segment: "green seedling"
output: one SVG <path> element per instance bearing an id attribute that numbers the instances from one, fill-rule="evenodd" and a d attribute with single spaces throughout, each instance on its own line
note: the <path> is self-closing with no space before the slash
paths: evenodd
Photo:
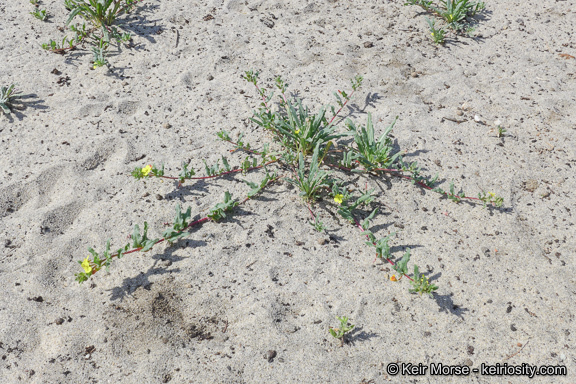
<path id="1" fill-rule="evenodd" d="M 326 229 L 326 227 L 323 222 L 320 221 L 319 216 L 318 214 L 314 215 L 314 222 L 310 221 L 309 222 L 312 226 L 317 232 L 324 232 Z"/>
<path id="2" fill-rule="evenodd" d="M 508 131 L 502 127 L 499 124 L 497 127 L 497 137 L 500 138 L 504 137 L 504 134 Z"/>
<path id="3" fill-rule="evenodd" d="M 39 1 L 37 0 L 30 0 L 30 4 L 35 5 L 33 6 L 37 6 L 39 5 Z"/>
<path id="4" fill-rule="evenodd" d="M 16 84 L 12 84 L 9 86 L 2 86 L 0 89 L 0 107 L 5 115 L 9 115 L 11 112 L 11 107 L 13 107 L 12 102 L 21 97 L 16 95 L 20 92 L 15 92 Z"/>
<path id="5" fill-rule="evenodd" d="M 44 21 L 47 19 L 48 15 L 46 10 L 39 10 L 37 9 L 32 12 L 29 13 L 34 16 L 36 18 L 42 21 Z"/>
<path id="6" fill-rule="evenodd" d="M 342 347 L 344 343 L 346 334 L 352 330 L 354 329 L 355 325 L 348 325 L 348 318 L 344 316 L 345 317 L 336 317 L 338 318 L 336 319 L 340 321 L 340 325 L 338 328 L 334 328 L 330 327 L 329 329 L 329 333 L 335 338 L 339 340 L 340 340 L 340 347 Z"/>
<path id="7" fill-rule="evenodd" d="M 108 63 L 105 57 L 105 53 L 107 48 L 108 48 L 108 44 L 104 39 L 100 39 L 98 45 L 93 47 L 92 51 L 94 56 L 93 67 L 94 69 L 107 65 Z"/>
<path id="8" fill-rule="evenodd" d="M 60 44 L 57 41 L 51 40 L 47 43 L 43 43 L 42 46 L 43 49 L 52 51 L 58 53 L 63 53 L 67 50 L 71 50 L 75 48 L 79 41 L 78 41 L 74 39 L 69 40 L 68 37 L 65 36 Z"/>
<path id="9" fill-rule="evenodd" d="M 428 18 L 426 18 L 426 20 L 429 25 L 430 30 L 433 41 L 437 44 L 444 44 L 445 42 L 445 30 L 441 28 L 436 28 L 435 25 L 436 21 Z"/>

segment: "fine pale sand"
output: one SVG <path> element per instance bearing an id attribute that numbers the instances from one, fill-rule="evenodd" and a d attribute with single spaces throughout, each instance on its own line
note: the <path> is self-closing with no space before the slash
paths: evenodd
<path id="1" fill-rule="evenodd" d="M 110 66 L 92 70 L 90 48 L 59 56 L 42 50 L 40 44 L 59 37 L 67 14 L 62 1 L 43 0 L 39 5 L 53 16 L 46 23 L 33 18 L 27 0 L 0 3 L 0 86 L 16 82 L 25 97 L 11 116 L 0 116 L 0 383 L 470 383 L 527 383 L 527 376 L 393 376 L 387 373 L 388 363 L 467 365 L 473 369 L 489 364 L 566 366 L 568 376 L 536 377 L 531 383 L 574 383 L 576 379 L 575 327 L 576 101 L 576 4 L 572 1 L 519 1 L 487 0 L 487 11 L 479 17 L 474 38 L 451 39 L 444 48 L 431 43 L 424 12 L 402 1 L 286 0 L 143 1 L 133 13 L 119 19 L 119 26 L 133 34 L 133 47 L 111 48 Z M 370 112 L 380 133 L 399 115 L 393 134 L 397 150 L 407 150 L 407 161 L 418 161 L 426 175 L 439 174 L 444 190 L 452 181 L 471 197 L 488 190 L 505 198 L 502 209 L 455 203 L 398 178 L 351 178 L 357 189 L 375 188 L 380 209 L 371 226 L 379 238 L 396 231 L 391 246 L 396 259 L 410 247 L 413 261 L 439 288 L 432 298 L 408 293 L 409 281 L 390 282 L 390 265 L 377 261 L 358 229 L 338 217 L 330 200 L 315 206 L 329 231 L 318 234 L 309 224 L 309 212 L 289 183 L 277 183 L 221 221 L 192 228 L 190 236 L 173 246 L 158 245 L 151 252 L 129 254 L 82 285 L 73 280 L 90 246 L 100 252 L 109 238 L 113 248 L 123 246 L 134 225 L 149 222 L 151 235 L 159 235 L 179 204 L 192 208 L 193 218 L 204 217 L 228 189 L 237 199 L 249 192 L 244 180 L 260 181 L 261 173 L 177 185 L 155 179 L 139 181 L 129 176 L 134 167 L 165 163 L 167 175 L 177 175 L 183 160 L 203 174 L 203 159 L 212 165 L 224 155 L 236 167 L 246 154 L 229 152 L 232 147 L 215 138 L 221 128 L 259 148 L 271 138 L 249 120 L 260 101 L 254 87 L 240 77 L 248 69 L 260 70 L 261 85 L 267 87 L 279 74 L 312 111 L 334 101 L 334 90 L 350 91 L 350 78 L 359 73 L 366 81 L 342 114 L 363 125 Z M 347 316 L 356 327 L 342 348 L 327 330 L 339 324 L 335 316 Z M 497 119 L 507 131 L 501 140 L 493 131 Z"/>

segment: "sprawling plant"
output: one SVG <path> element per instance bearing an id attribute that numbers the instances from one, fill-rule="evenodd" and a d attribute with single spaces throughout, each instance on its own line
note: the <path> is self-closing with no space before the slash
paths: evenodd
<path id="1" fill-rule="evenodd" d="M 227 190 L 224 194 L 224 199 L 211 208 L 206 216 L 193 220 L 191 207 L 183 211 L 178 204 L 173 225 L 164 231 L 161 238 L 148 238 L 148 226 L 145 221 L 143 231 L 136 225 L 130 242 L 111 253 L 109 239 L 101 255 L 89 248 L 90 256 L 79 262 L 84 271 L 75 275 L 80 284 L 87 280 L 104 267 L 109 266 L 112 259 L 121 257 L 137 251 L 149 251 L 158 244 L 164 242 L 171 244 L 190 234 L 189 229 L 194 226 L 222 221 L 238 206 L 264 192 L 272 183 L 283 179 L 297 188 L 312 218 L 311 224 L 318 232 L 327 229 L 314 211 L 315 202 L 322 198 L 345 220 L 359 229 L 366 238 L 366 244 L 373 248 L 377 259 L 388 262 L 396 272 L 390 279 L 395 282 L 407 277 L 411 284 L 410 292 L 432 294 L 438 287 L 430 282 L 414 264 L 413 275 L 409 276 L 408 266 L 411 256 L 409 248 L 401 258 L 393 255 L 389 244 L 394 232 L 379 238 L 371 229 L 371 222 L 379 210 L 372 207 L 375 197 L 372 190 L 367 189 L 359 194 L 352 193 L 346 186 L 345 174 L 353 172 L 376 178 L 386 173 L 410 180 L 415 184 L 457 202 L 467 199 L 498 207 L 502 205 L 502 199 L 491 192 L 479 194 L 478 198 L 465 196 L 463 192 L 456 192 L 453 182 L 448 193 L 435 185 L 438 176 L 432 179 L 420 175 L 420 169 L 416 163 L 405 164 L 399 151 L 395 153 L 390 135 L 396 120 L 378 137 L 370 114 L 365 126 L 357 127 L 350 119 L 346 123 L 347 130 L 338 134 L 334 120 L 360 86 L 363 79 L 359 76 L 352 80 L 353 92 L 349 95 L 340 90 L 336 95 L 339 111 L 331 106 L 332 116 L 329 120 L 326 115 L 327 107 L 323 107 L 317 115 L 310 115 L 308 108 L 304 108 L 300 101 L 290 103 L 285 96 L 286 85 L 280 78 L 276 78 L 276 85 L 281 92 L 279 110 L 272 110 L 269 104 L 272 97 L 257 85 L 258 73 L 247 71 L 244 78 L 254 84 L 263 101 L 259 110 L 254 113 L 253 121 L 271 134 L 273 142 L 265 145 L 258 151 L 242 140 L 242 134 L 234 141 L 226 131 L 218 132 L 217 136 L 234 147 L 233 152 L 249 154 L 234 167 L 225 156 L 214 165 L 204 164 L 205 175 L 200 177 L 190 164 L 182 163 L 182 170 L 178 176 L 165 176 L 164 165 L 158 167 L 152 164 L 136 168 L 131 174 L 137 179 L 160 178 L 174 180 L 179 187 L 186 181 L 207 180 L 224 176 L 242 175 L 261 169 L 265 169 L 265 175 L 259 183 L 244 180 L 249 188 L 243 199 L 235 199 Z M 341 318 L 341 328 L 331 330 L 332 335 L 342 341 L 345 333 L 353 328 L 346 326 L 347 318 Z M 337 149 L 335 140 L 344 136 L 353 136 L 354 140 L 350 145 L 338 144 Z M 285 175 L 269 172 L 268 167 L 277 166 L 279 171 L 288 171 Z"/>

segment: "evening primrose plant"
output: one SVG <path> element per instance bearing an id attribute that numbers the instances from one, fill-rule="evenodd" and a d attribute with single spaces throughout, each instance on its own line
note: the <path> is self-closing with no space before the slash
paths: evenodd
<path id="1" fill-rule="evenodd" d="M 331 327 L 329 328 L 329 332 L 332 336 L 340 341 L 340 347 L 342 347 L 344 343 L 346 334 L 351 331 L 355 328 L 355 325 L 348 325 L 348 317 L 344 316 L 345 317 L 337 317 L 337 320 L 340 322 L 340 326 L 336 328 Z"/>
<path id="2" fill-rule="evenodd" d="M 419 6 L 427 12 L 443 22 L 455 35 L 470 35 L 474 31 L 472 17 L 485 9 L 485 3 L 480 1 L 464 0 L 441 0 L 437 1 L 431 0 L 406 0 L 405 5 L 415 5 Z M 436 20 L 427 19 L 433 41 L 438 44 L 444 44 L 445 30 L 442 28 L 435 28 Z"/>
<path id="3" fill-rule="evenodd" d="M 206 182 L 223 176 L 242 178 L 249 173 L 259 172 L 263 174 L 259 181 L 243 180 L 245 188 L 234 186 L 235 195 L 225 190 L 222 199 L 202 215 L 194 214 L 192 208 L 177 206 L 173 224 L 159 236 L 150 236 L 147 221 L 142 228 L 135 224 L 129 242 L 120 247 L 111 248 L 111 240 L 107 241 L 103 251 L 99 253 L 89 247 L 90 255 L 78 261 L 83 271 L 76 274 L 76 280 L 81 283 L 91 278 L 104 267 L 108 268 L 112 261 L 135 252 L 149 252 L 161 243 L 173 244 L 191 235 L 190 230 L 193 226 L 215 225 L 231 216 L 238 207 L 264 193 L 272 185 L 283 181 L 294 186 L 311 217 L 310 225 L 319 232 L 327 229 L 316 210 L 321 199 L 323 209 L 330 210 L 360 231 L 377 260 L 391 264 L 396 273 L 391 280 L 400 281 L 404 276 L 411 284 L 410 292 L 431 294 L 439 287 L 430 283 L 415 264 L 411 276 L 408 267 L 411 256 L 409 248 L 401 257 L 393 255 L 390 245 L 394 233 L 380 235 L 372 228 L 372 221 L 378 213 L 374 190 L 350 190 L 349 175 L 363 175 L 377 180 L 384 175 L 395 176 L 409 180 L 419 187 L 433 191 L 458 203 L 463 200 L 501 207 L 503 199 L 492 193 L 481 193 L 478 198 L 466 196 L 451 184 L 448 192 L 435 185 L 438 177 L 423 176 L 417 162 L 405 163 L 400 152 L 394 150 L 391 135 L 396 119 L 378 136 L 370 113 L 365 125 L 346 120 L 345 126 L 339 130 L 335 120 L 362 84 L 362 77 L 358 76 L 351 80 L 352 90 L 349 95 L 344 91 L 335 92 L 338 110 L 332 106 L 322 107 L 318 113 L 312 114 L 300 101 L 286 97 L 287 84 L 279 77 L 275 79 L 276 88 L 280 91 L 278 104 L 271 105 L 273 94 L 258 85 L 258 72 L 248 71 L 242 77 L 254 86 L 262 101 L 258 110 L 254 111 L 252 121 L 267 133 L 270 141 L 258 149 L 245 142 L 242 135 L 235 139 L 226 131 L 217 132 L 218 139 L 230 145 L 234 158 L 221 157 L 215 164 L 204 161 L 204 169 L 194 169 L 191 162 L 182 164 L 180 173 L 172 176 L 166 175 L 164 165 L 150 164 L 135 168 L 131 174 L 137 180 L 173 180 L 179 188 L 183 183 Z M 339 340 L 352 328 L 346 326 L 348 319 L 342 318 L 340 328 L 331 330 Z M 347 137 L 348 144 L 338 143 L 337 139 Z"/>
<path id="4" fill-rule="evenodd" d="M 118 45 L 129 42 L 131 38 L 130 34 L 125 32 L 121 32 L 117 27 L 113 25 L 118 17 L 124 14 L 129 13 L 140 0 L 65 0 L 65 8 L 70 12 L 66 21 L 65 25 L 74 33 L 74 37 L 65 36 L 60 44 L 60 40 L 51 40 L 47 43 L 41 44 L 42 48 L 55 53 L 62 54 L 75 49 L 80 45 L 87 42 L 91 45 L 94 58 L 93 63 L 93 69 L 109 64 L 105 57 L 109 47 L 114 41 Z M 81 19 L 83 24 L 71 24 L 75 19 Z"/>
<path id="5" fill-rule="evenodd" d="M 0 107 L 4 114 L 9 115 L 11 112 L 12 103 L 16 100 L 20 98 L 19 93 L 15 91 L 16 84 L 12 84 L 8 86 L 4 86 L 0 87 Z"/>

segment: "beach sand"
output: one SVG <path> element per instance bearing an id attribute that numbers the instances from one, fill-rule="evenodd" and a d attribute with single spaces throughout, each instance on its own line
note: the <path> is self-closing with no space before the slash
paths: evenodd
<path id="1" fill-rule="evenodd" d="M 531 383 L 576 383 L 575 323 L 576 81 L 576 3 L 489 0 L 472 38 L 450 38 L 445 47 L 432 44 L 424 13 L 416 6 L 403 6 L 404 1 L 143 1 L 130 15 L 119 17 L 118 26 L 133 35 L 133 47 L 111 48 L 110 65 L 93 70 L 89 46 L 61 56 L 41 50 L 40 44 L 61 37 L 67 13 L 62 1 L 41 1 L 52 17 L 44 23 L 28 14 L 34 7 L 26 1 L 0 4 L 0 85 L 16 84 L 25 97 L 10 116 L 0 116 L 0 373 L 1 383 L 500 383 L 527 383 L 527 376 L 470 374 L 466 377 L 389 375 L 389 363 L 479 367 L 483 364 L 566 366 L 567 376 L 536 376 Z M 259 148 L 271 137 L 249 120 L 261 101 L 253 85 L 240 78 L 248 70 L 260 70 L 260 86 L 271 87 L 279 74 L 313 112 L 334 101 L 335 90 L 350 92 L 350 78 L 362 74 L 365 83 L 340 115 L 364 125 L 370 112 L 379 134 L 398 116 L 393 135 L 398 150 L 406 150 L 405 161 L 417 161 L 426 175 L 440 174 L 441 187 L 447 190 L 451 180 L 470 197 L 489 190 L 505 198 L 502 209 L 453 202 L 396 177 L 351 178 L 357 189 L 374 188 L 380 208 L 371 226 L 378 238 L 396 232 L 390 243 L 396 259 L 409 248 L 414 262 L 439 288 L 432 297 L 410 294 L 408 281 L 392 282 L 390 265 L 375 258 L 360 231 L 338 216 L 332 202 L 325 200 L 315 207 L 329 230 L 319 234 L 309 225 L 309 210 L 289 183 L 276 183 L 220 221 L 192 228 L 191 234 L 171 247 L 161 243 L 149 252 L 128 254 L 81 285 L 73 279 L 90 246 L 100 252 L 109 238 L 113 249 L 125 244 L 135 224 L 149 223 L 151 236 L 159 236 L 173 217 L 177 204 L 192 208 L 192 218 L 203 218 L 227 190 L 240 199 L 250 190 L 241 180 L 260 181 L 263 172 L 186 183 L 179 189 L 174 182 L 149 179 L 140 182 L 129 175 L 135 167 L 165 163 L 167 175 L 177 175 L 184 160 L 199 172 L 225 155 L 235 167 L 247 156 L 215 137 L 223 129 Z M 336 316 L 347 316 L 355 327 L 342 347 L 327 331 L 339 325 Z M 502 139 L 494 132 L 496 120 L 507 131 Z"/>

